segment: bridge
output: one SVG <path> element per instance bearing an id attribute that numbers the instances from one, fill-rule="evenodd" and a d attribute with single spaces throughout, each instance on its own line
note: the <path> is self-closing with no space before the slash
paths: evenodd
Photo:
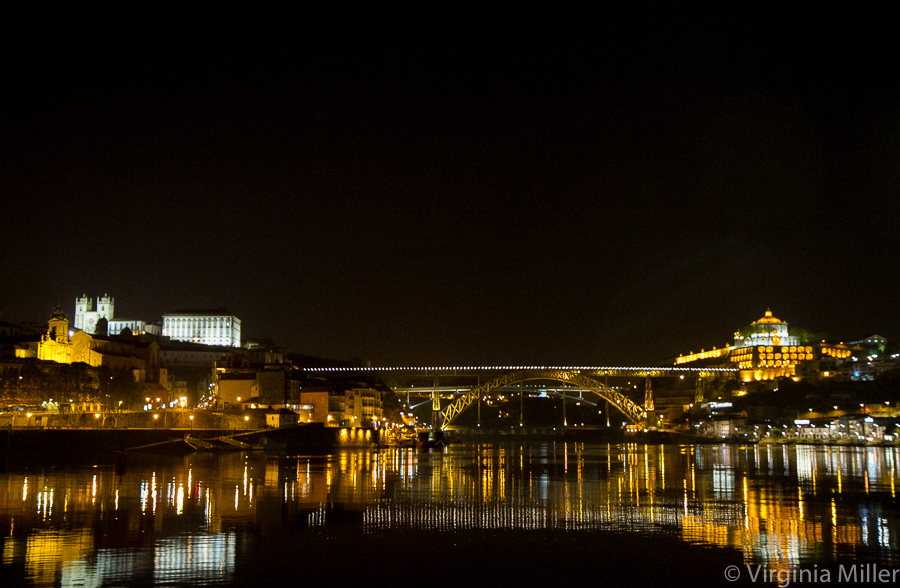
<path id="1" fill-rule="evenodd" d="M 303 368 L 304 372 L 314 375 L 331 376 L 404 374 L 434 377 L 435 383 L 431 393 L 435 418 L 440 415 L 440 428 L 445 430 L 451 427 L 459 415 L 483 397 L 497 390 L 527 381 L 556 381 L 593 394 L 621 412 L 631 423 L 641 426 L 645 425 L 649 411 L 655 410 L 649 378 L 665 377 L 683 377 L 687 375 L 698 378 L 706 378 L 719 375 L 736 376 L 739 370 L 735 368 L 699 368 L 644 366 L 509 366 L 356 367 L 325 367 Z M 440 405 L 440 388 L 438 381 L 441 376 L 475 376 L 479 376 L 478 384 L 471 388 L 442 411 Z M 637 404 L 619 392 L 597 378 L 632 376 L 648 379 L 643 407 Z M 482 384 L 480 380 L 480 375 L 491 375 L 495 376 Z M 565 410 L 565 392 L 563 406 Z"/>
<path id="2" fill-rule="evenodd" d="M 343 375 L 360 374 L 381 374 L 394 373 L 412 375 L 459 376 L 490 372 L 506 372 L 536 370 L 555 370 L 585 372 L 593 376 L 672 377 L 682 375 L 704 376 L 720 374 L 736 374 L 740 371 L 736 368 L 706 368 L 670 367 L 652 366 L 646 367 L 624 366 L 535 366 L 508 365 L 504 366 L 456 366 L 412 367 L 408 366 L 392 367 L 309 367 L 301 368 L 302 372 L 310 373 Z"/>

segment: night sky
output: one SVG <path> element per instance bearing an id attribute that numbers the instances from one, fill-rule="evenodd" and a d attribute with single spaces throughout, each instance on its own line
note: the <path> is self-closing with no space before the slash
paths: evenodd
<path id="1" fill-rule="evenodd" d="M 242 320 L 244 338 L 269 338 L 297 353 L 386 364 L 642 364 L 730 342 L 736 329 L 762 316 L 767 307 L 792 325 L 845 341 L 873 333 L 900 338 L 897 268 L 900 182 L 900 80 L 890 39 L 871 32 L 772 24 L 721 29 L 687 21 L 648 19 L 548 31 L 490 27 L 418 32 L 365 27 L 203 37 L 166 34 L 52 38 L 8 53 L 2 102 L 0 309 L 3 321 L 45 321 L 58 303 L 72 316 L 76 295 L 114 295 L 117 317 L 152 320 L 177 309 L 226 307 Z"/>

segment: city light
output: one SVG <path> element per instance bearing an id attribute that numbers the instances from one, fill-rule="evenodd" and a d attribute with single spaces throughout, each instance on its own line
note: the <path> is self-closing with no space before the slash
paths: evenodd
<path id="1" fill-rule="evenodd" d="M 720 368 L 673 367 L 653 366 L 641 367 L 627 366 L 514 366 L 467 366 L 417 367 L 413 366 L 399 367 L 304 367 L 299 370 L 306 372 L 331 372 L 335 373 L 348 372 L 405 372 L 428 373 L 467 371 L 471 372 L 482 371 L 532 371 L 545 370 L 603 372 L 615 372 L 632 373 L 639 372 L 684 373 L 692 374 L 701 372 L 726 374 L 740 372 L 738 368 Z"/>

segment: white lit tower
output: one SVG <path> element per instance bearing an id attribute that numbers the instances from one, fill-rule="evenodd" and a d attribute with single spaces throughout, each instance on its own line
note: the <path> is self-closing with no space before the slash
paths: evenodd
<path id="1" fill-rule="evenodd" d="M 80 297 L 76 298 L 76 310 L 75 314 L 74 327 L 89 333 L 95 333 L 96 325 L 100 319 L 104 318 L 108 321 L 114 319 L 114 298 L 105 293 L 103 297 L 98 297 L 95 305 L 93 300 L 84 294 Z"/>

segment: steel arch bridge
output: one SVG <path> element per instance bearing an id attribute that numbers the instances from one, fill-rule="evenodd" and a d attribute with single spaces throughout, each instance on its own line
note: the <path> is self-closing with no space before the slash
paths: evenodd
<path id="1" fill-rule="evenodd" d="M 594 393 L 606 400 L 613 406 L 622 412 L 632 423 L 641 424 L 645 422 L 647 415 L 644 409 L 620 393 L 597 381 L 581 374 L 577 371 L 539 369 L 510 373 L 480 385 L 473 389 L 446 408 L 443 415 L 442 429 L 447 429 L 458 416 L 468 408 L 480 397 L 498 388 L 529 380 L 553 380 L 571 384 Z"/>

